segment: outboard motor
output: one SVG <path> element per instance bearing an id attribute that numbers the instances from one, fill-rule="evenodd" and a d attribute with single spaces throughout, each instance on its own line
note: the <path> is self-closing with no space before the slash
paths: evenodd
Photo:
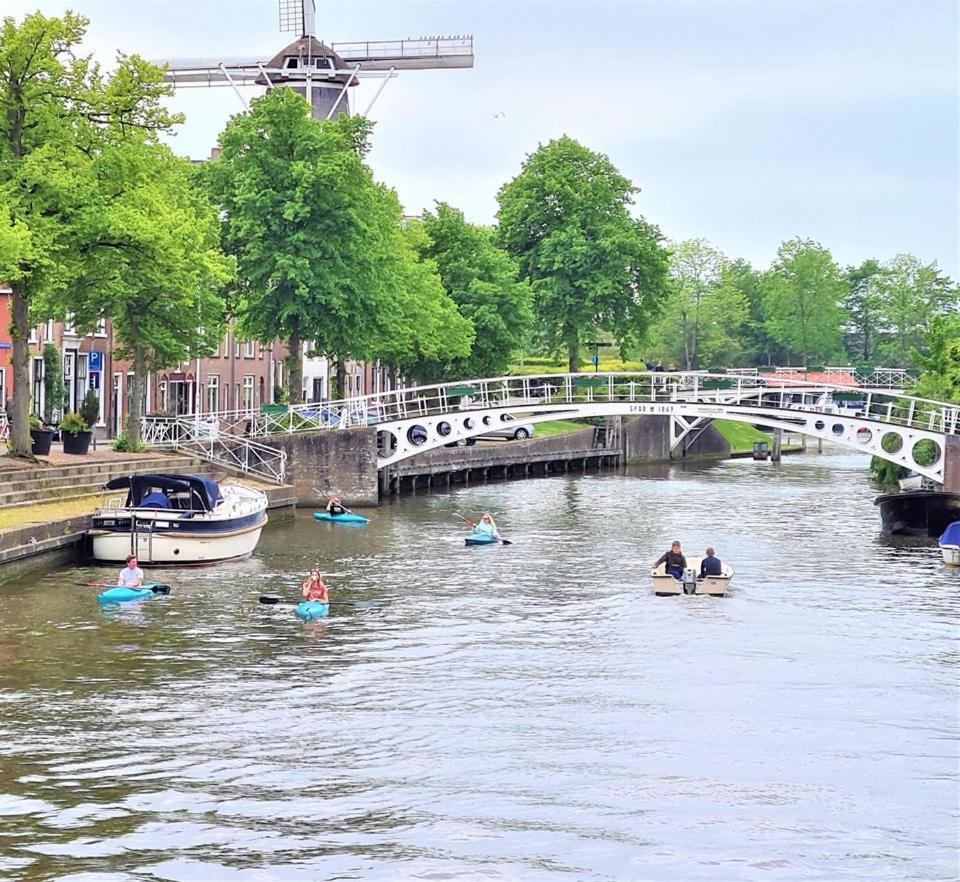
<path id="1" fill-rule="evenodd" d="M 696 594 L 697 576 L 696 568 L 688 567 L 683 570 L 682 582 L 683 586 L 683 590 L 685 594 Z"/>

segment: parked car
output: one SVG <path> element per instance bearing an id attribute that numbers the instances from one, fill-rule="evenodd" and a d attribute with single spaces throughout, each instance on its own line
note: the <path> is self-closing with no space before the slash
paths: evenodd
<path id="1" fill-rule="evenodd" d="M 483 434 L 481 438 L 497 438 L 517 440 L 523 440 L 532 437 L 536 431 L 532 424 L 520 422 L 511 414 L 504 414 L 502 417 L 502 426 L 489 432 Z"/>

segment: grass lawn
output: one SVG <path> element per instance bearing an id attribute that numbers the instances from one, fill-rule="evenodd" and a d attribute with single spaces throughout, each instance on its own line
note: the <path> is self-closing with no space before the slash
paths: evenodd
<path id="1" fill-rule="evenodd" d="M 557 360 L 541 357 L 525 358 L 522 365 L 518 362 L 511 363 L 507 372 L 513 376 L 526 376 L 567 373 L 567 359 Z M 632 360 L 623 361 L 618 358 L 601 358 L 598 368 L 599 372 L 626 372 L 645 371 L 646 367 L 642 361 Z M 591 360 L 587 357 L 582 359 L 580 363 L 580 371 L 584 373 L 593 372 L 594 368 Z"/>
<path id="2" fill-rule="evenodd" d="M 547 421 L 534 424 L 535 432 L 534 437 L 547 437 L 583 429 L 589 427 L 588 424 L 572 421 L 557 420 L 553 421 Z"/>
<path id="3" fill-rule="evenodd" d="M 713 424 L 729 443 L 732 453 L 750 452 L 753 448 L 753 441 L 766 441 L 771 448 L 773 440 L 772 435 L 759 431 L 751 425 L 745 423 L 716 419 Z"/>

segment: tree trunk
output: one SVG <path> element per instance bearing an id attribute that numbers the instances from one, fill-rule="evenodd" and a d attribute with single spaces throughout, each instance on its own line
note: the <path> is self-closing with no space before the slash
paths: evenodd
<path id="1" fill-rule="evenodd" d="M 388 379 L 389 391 L 394 391 L 397 389 L 398 381 L 398 375 L 396 363 L 390 363 L 388 366 Z"/>
<path id="2" fill-rule="evenodd" d="M 345 389 L 346 385 L 346 358 L 339 353 L 336 357 L 336 397 L 339 399 L 346 397 Z"/>
<path id="3" fill-rule="evenodd" d="M 134 449 L 141 443 L 141 402 L 143 398 L 144 385 L 146 381 L 146 361 L 143 346 L 138 343 L 134 343 L 134 370 L 133 387 L 130 397 L 130 404 L 127 421 L 127 440 Z M 132 323 L 131 334 L 135 340 L 136 326 Z"/>
<path id="4" fill-rule="evenodd" d="M 294 405 L 303 404 L 303 343 L 298 323 L 294 322 L 288 342 L 289 353 L 287 378 L 290 403 Z"/>
<path id="5" fill-rule="evenodd" d="M 10 439 L 13 455 L 23 457 L 32 457 L 32 444 L 29 428 L 29 420 L 31 393 L 29 378 L 29 306 L 27 294 L 22 284 L 12 284 L 12 321 L 10 329 L 12 336 L 12 372 L 13 388 L 12 413 L 8 414 L 10 422 Z"/>

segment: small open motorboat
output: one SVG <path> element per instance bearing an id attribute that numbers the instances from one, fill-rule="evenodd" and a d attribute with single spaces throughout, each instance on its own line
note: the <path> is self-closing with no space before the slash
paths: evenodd
<path id="1" fill-rule="evenodd" d="M 960 566 L 960 521 L 955 521 L 949 525 L 940 537 L 939 542 L 940 547 L 943 558 L 945 564 L 951 566 Z"/>
<path id="2" fill-rule="evenodd" d="M 666 564 L 662 564 L 651 572 L 654 593 L 659 596 L 686 594 L 699 594 L 717 596 L 725 596 L 734 574 L 733 567 L 725 563 L 721 563 L 722 575 L 699 578 L 701 558 L 686 558 L 688 566 L 684 570 L 682 579 L 676 579 L 666 572 Z"/>

